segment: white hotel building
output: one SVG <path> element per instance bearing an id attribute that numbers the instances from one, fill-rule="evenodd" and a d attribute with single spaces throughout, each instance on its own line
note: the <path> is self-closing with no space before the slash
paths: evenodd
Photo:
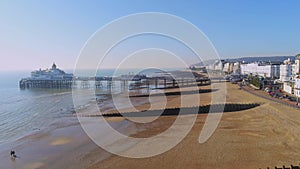
<path id="1" fill-rule="evenodd" d="M 274 65 L 268 64 L 268 65 L 256 63 L 250 63 L 248 64 L 242 64 L 240 65 L 241 73 L 244 74 L 250 74 L 257 75 L 265 77 L 274 78 L 278 78 L 280 75 L 280 69 L 279 65 Z"/>
<path id="2" fill-rule="evenodd" d="M 284 64 L 286 65 L 280 65 L 280 76 L 279 80 L 283 82 L 290 81 L 292 76 L 292 65 L 288 64 Z"/>
<path id="3" fill-rule="evenodd" d="M 295 96 L 299 98 L 300 96 L 300 78 L 298 75 L 295 79 L 295 81 L 294 92 Z"/>

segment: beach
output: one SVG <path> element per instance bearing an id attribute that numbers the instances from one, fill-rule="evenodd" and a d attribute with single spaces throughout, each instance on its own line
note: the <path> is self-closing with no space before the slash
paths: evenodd
<path id="1" fill-rule="evenodd" d="M 103 168 L 140 168 L 141 166 L 144 168 L 250 168 L 263 168 L 279 166 L 299 165 L 299 153 L 300 147 L 298 143 L 300 138 L 299 135 L 299 126 L 300 112 L 299 110 L 266 100 L 250 94 L 239 89 L 237 85 L 227 83 L 227 102 L 235 103 L 246 102 L 261 102 L 260 106 L 252 109 L 241 111 L 224 113 L 217 129 L 209 140 L 202 144 L 199 144 L 198 139 L 201 130 L 207 115 L 199 115 L 194 126 L 189 134 L 175 147 L 167 152 L 150 158 L 138 159 L 123 158 L 118 156 L 113 156 L 88 168 L 90 169 Z M 137 137 L 145 137 L 161 131 L 168 127 L 175 117 L 163 117 L 159 127 L 153 128 L 136 134 Z M 208 94 L 202 94 L 204 98 L 209 98 Z"/>
<path id="2" fill-rule="evenodd" d="M 299 0 L 287 1 L 187 1 L 82 1 L 11 1 L 0 1 L 0 42 L 1 46 L 0 79 L 0 169 L 174 169 L 300 169 L 300 23 Z"/>
<path id="3" fill-rule="evenodd" d="M 198 141 L 201 130 L 207 117 L 207 114 L 199 114 L 192 129 L 180 143 L 170 150 L 162 154 L 147 158 L 132 159 L 110 154 L 95 144 L 85 133 L 82 129 L 76 117 L 65 117 L 68 123 L 59 123 L 52 126 L 46 131 L 38 131 L 17 141 L 14 148 L 18 157 L 14 160 L 9 157 L 9 148 L 4 147 L 0 154 L 0 160 L 1 166 L 8 169 L 13 168 L 27 169 L 48 168 L 52 169 L 67 168 L 87 168 L 91 169 L 104 168 L 215 168 L 263 168 L 286 165 L 299 165 L 299 154 L 300 146 L 298 143 L 300 139 L 299 130 L 300 111 L 294 108 L 290 107 L 261 98 L 239 89 L 237 85 L 233 84 L 227 83 L 226 103 L 260 103 L 260 106 L 246 110 L 231 112 L 224 112 L 216 130 L 210 138 L 204 143 L 200 144 Z M 133 137 L 147 137 L 155 135 L 164 131 L 171 126 L 176 118 L 176 116 L 161 116 L 153 122 L 142 125 L 129 122 L 121 118 L 106 118 L 114 128 Z M 205 92 L 196 95 L 200 95 L 200 101 L 196 102 L 193 98 L 193 93 L 182 95 L 172 95 L 166 96 L 167 102 L 167 108 L 172 108 L 180 106 L 185 106 L 185 107 L 210 104 L 211 98 L 211 92 Z M 146 102 L 140 102 L 136 105 L 136 109 L 140 111 L 149 109 L 150 105 Z M 153 109 L 159 109 L 162 105 L 157 102 L 150 107 Z M 194 87 L 185 87 L 180 90 L 187 91 L 194 90 Z M 199 86 L 199 89 L 211 89 L 210 85 L 205 86 Z M 168 89 L 162 92 L 175 92 L 180 89 Z M 122 111 L 127 112 L 133 111 L 125 107 Z M 115 111 L 107 108 L 106 110 L 110 113 Z M 182 103 L 181 99 L 185 100 L 185 105 L 181 105 Z M 138 100 L 144 100 L 141 98 L 132 98 Z M 130 151 L 129 147 L 126 151 Z"/>

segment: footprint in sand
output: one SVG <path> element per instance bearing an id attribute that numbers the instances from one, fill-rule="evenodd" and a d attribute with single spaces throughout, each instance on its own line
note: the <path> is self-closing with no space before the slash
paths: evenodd
<path id="1" fill-rule="evenodd" d="M 49 144 L 52 146 L 57 146 L 67 144 L 71 142 L 71 139 L 66 137 L 62 137 L 58 138 L 54 140 Z"/>
<path id="2" fill-rule="evenodd" d="M 267 137 L 265 136 L 264 135 L 252 132 L 243 132 L 239 134 L 249 135 L 247 136 L 251 136 L 263 138 Z"/>

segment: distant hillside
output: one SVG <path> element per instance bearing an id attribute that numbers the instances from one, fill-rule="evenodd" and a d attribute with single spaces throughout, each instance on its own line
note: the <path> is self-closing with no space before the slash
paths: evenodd
<path id="1" fill-rule="evenodd" d="M 288 59 L 289 58 L 293 61 L 295 60 L 295 56 L 265 56 L 263 57 L 243 57 L 237 58 L 221 59 L 224 60 L 226 62 L 243 62 L 247 63 L 256 62 L 270 62 L 268 61 L 275 62 L 279 62 L 277 61 L 283 62 L 283 61 Z M 207 60 L 196 64 L 190 65 L 193 66 L 202 66 L 212 64 L 216 61 L 214 60 Z"/>
<path id="2" fill-rule="evenodd" d="M 283 61 L 288 59 L 289 58 L 293 61 L 295 60 L 295 56 L 272 56 L 266 57 L 266 56 L 264 57 L 245 57 L 230 59 L 224 59 L 225 61 L 230 62 L 240 62 L 244 61 L 245 63 L 254 62 L 263 62 L 274 61 L 272 62 L 276 61 L 279 62 L 277 61 L 283 62 Z"/>
<path id="3" fill-rule="evenodd" d="M 194 64 L 190 65 L 192 66 L 199 66 L 199 67 L 212 64 L 217 60 L 207 60 Z"/>

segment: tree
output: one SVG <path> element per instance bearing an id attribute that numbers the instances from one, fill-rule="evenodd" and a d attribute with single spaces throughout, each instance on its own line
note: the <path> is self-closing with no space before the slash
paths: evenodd
<path id="1" fill-rule="evenodd" d="M 250 80 L 250 84 L 251 84 L 258 88 L 261 88 L 260 81 L 260 80 L 259 76 L 252 76 Z"/>

